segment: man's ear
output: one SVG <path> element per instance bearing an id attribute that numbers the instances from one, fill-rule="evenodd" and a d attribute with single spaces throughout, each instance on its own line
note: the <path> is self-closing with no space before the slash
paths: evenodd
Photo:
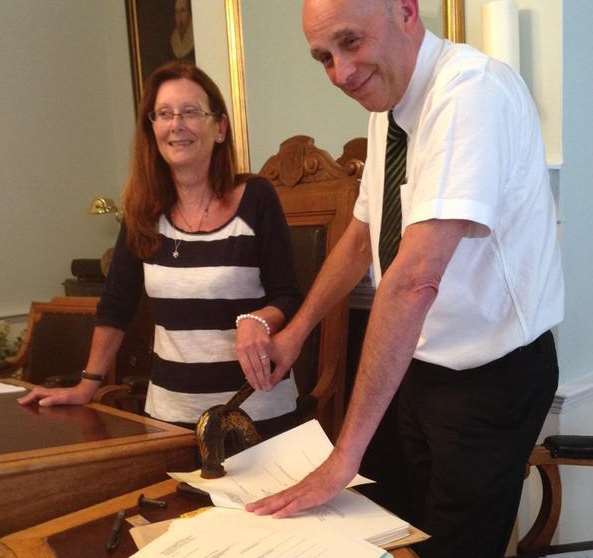
<path id="1" fill-rule="evenodd" d="M 419 14 L 418 0 L 399 0 L 399 6 L 400 13 L 403 19 L 404 24 L 408 25 L 413 24 L 418 20 Z"/>

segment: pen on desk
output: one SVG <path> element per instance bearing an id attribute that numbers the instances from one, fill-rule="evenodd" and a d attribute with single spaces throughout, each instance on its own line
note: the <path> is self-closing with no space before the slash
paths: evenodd
<path id="1" fill-rule="evenodd" d="M 123 523 L 125 516 L 125 510 L 120 510 L 116 515 L 109 538 L 105 546 L 106 550 L 109 552 L 113 551 L 118 545 L 120 541 L 120 534 Z"/>

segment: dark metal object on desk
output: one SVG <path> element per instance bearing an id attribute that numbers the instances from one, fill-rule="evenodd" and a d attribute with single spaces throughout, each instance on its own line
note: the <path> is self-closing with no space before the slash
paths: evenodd
<path id="1" fill-rule="evenodd" d="M 222 464 L 225 458 L 225 440 L 229 434 L 234 433 L 243 449 L 251 446 L 261 441 L 261 437 L 258 433 L 251 418 L 239 407 L 254 391 L 248 382 L 242 387 L 226 405 L 219 405 L 212 407 L 203 413 L 196 426 L 196 435 L 202 464 L 201 477 L 210 479 L 222 477 L 226 473 Z"/>
<path id="2" fill-rule="evenodd" d="M 209 493 L 196 487 L 194 487 L 184 482 L 180 482 L 176 488 L 176 493 L 187 497 L 203 500 L 205 497 L 209 498 Z"/>
<path id="3" fill-rule="evenodd" d="M 167 508 L 167 502 L 163 500 L 158 500 L 145 497 L 144 494 L 140 494 L 137 502 L 139 507 L 148 506 L 156 507 L 161 508 Z"/>
<path id="4" fill-rule="evenodd" d="M 125 510 L 120 510 L 116 515 L 109 538 L 105 546 L 106 549 L 109 553 L 116 549 L 119 544 L 120 540 L 120 536 L 123 523 L 125 516 Z"/>

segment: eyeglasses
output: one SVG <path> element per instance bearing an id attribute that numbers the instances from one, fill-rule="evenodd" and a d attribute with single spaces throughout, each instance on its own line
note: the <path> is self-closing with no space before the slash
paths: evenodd
<path id="1" fill-rule="evenodd" d="M 157 111 L 153 111 L 148 114 L 149 120 L 154 123 L 167 123 L 173 121 L 176 115 L 185 121 L 192 122 L 204 119 L 210 116 L 215 117 L 219 116 L 216 113 L 208 112 L 196 107 L 188 107 L 177 113 L 169 109 L 162 109 Z"/>

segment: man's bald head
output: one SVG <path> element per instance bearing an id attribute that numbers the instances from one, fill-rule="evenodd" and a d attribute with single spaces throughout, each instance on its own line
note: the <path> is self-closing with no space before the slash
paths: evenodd
<path id="1" fill-rule="evenodd" d="M 367 110 L 378 111 L 387 110 L 400 101 L 410 80 L 424 33 L 424 28 L 418 16 L 418 0 L 305 0 L 303 7 L 303 28 L 314 58 L 322 63 L 331 82 L 362 104 Z"/>

